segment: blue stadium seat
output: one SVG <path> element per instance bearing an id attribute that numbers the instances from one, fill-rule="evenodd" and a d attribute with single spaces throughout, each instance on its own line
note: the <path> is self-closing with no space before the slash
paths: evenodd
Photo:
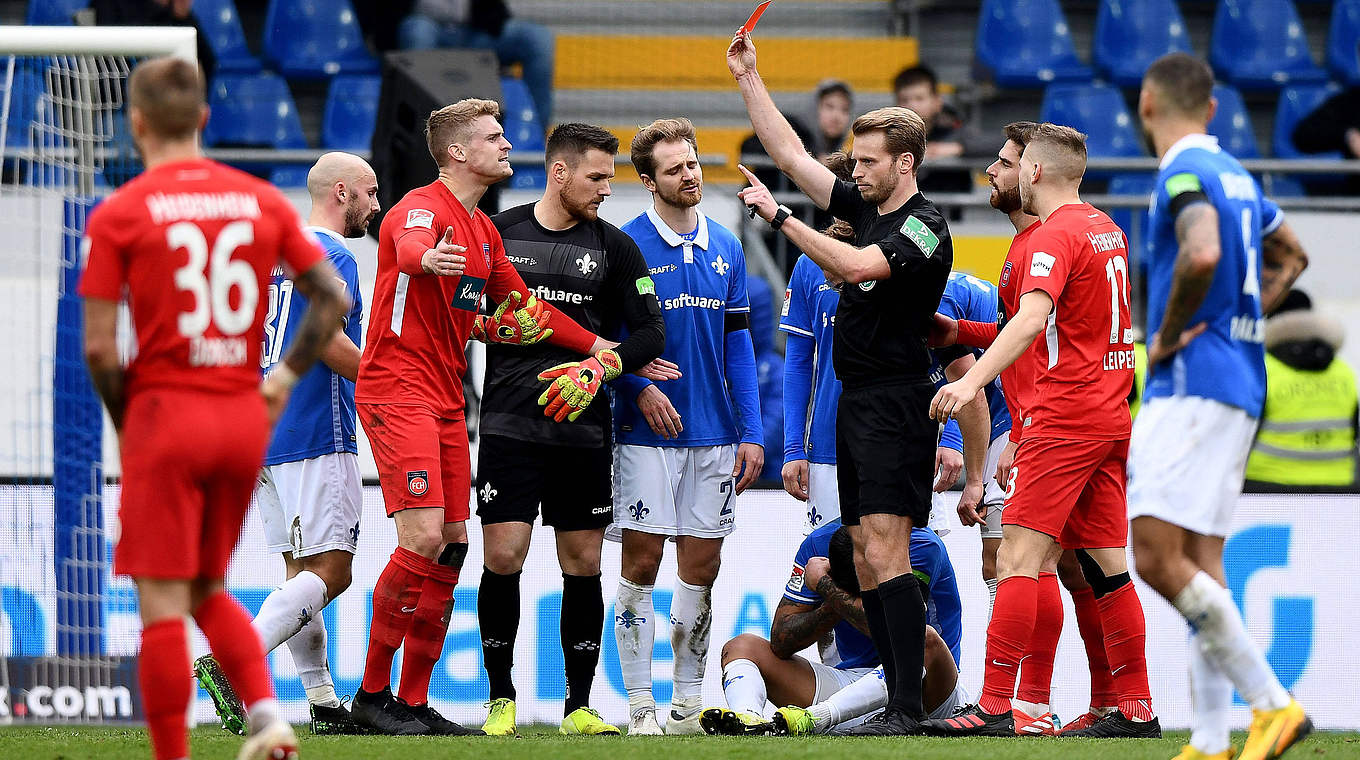
<path id="1" fill-rule="evenodd" d="M 30 25 L 73 25 L 73 14 L 89 6 L 89 0 L 30 0 L 27 10 L 25 24 Z"/>
<path id="2" fill-rule="evenodd" d="M 350 0 L 271 0 L 266 17 L 264 35 L 265 56 L 275 63 L 281 73 L 288 77 L 322 79 L 341 74 L 376 73 L 379 69 L 378 62 L 367 50 Z"/>
<path id="3" fill-rule="evenodd" d="M 1335 76 L 1344 83 L 1350 85 L 1360 85 L 1360 0 L 1337 0 L 1333 6 L 1326 56 L 1328 67 Z"/>
<path id="4" fill-rule="evenodd" d="M 506 136 L 515 150 L 543 150 L 545 146 L 544 129 L 535 110 L 526 85 L 520 78 L 503 77 L 501 83 Z M 542 164 L 526 164 L 522 162 L 515 166 L 509 185 L 512 189 L 542 190 L 546 185 L 546 171 Z"/>
<path id="5" fill-rule="evenodd" d="M 331 79 L 321 127 L 321 142 L 326 148 L 350 151 L 368 150 L 371 145 L 381 90 L 381 77 L 376 75 L 342 75 Z"/>
<path id="6" fill-rule="evenodd" d="M 1191 48 L 1184 20 L 1174 0 L 1101 0 L 1096 20 L 1092 54 L 1094 64 L 1117 85 L 1127 87 L 1139 86 L 1144 73 L 1153 61 L 1170 52 L 1190 52 Z"/>
<path id="7" fill-rule="evenodd" d="M 1241 95 L 1235 88 L 1225 85 L 1214 85 L 1213 95 L 1217 102 L 1217 109 L 1213 119 L 1208 124 L 1207 132 L 1218 138 L 1221 146 L 1230 154 L 1239 159 L 1255 159 L 1261 156 L 1254 131 Z"/>
<path id="8" fill-rule="evenodd" d="M 1214 19 L 1210 55 L 1210 62 L 1221 77 L 1243 90 L 1274 90 L 1291 85 L 1324 82 L 1327 78 L 1326 72 L 1317 66 L 1311 57 L 1305 32 L 1296 8 L 1291 0 L 1220 0 Z"/>
<path id="9" fill-rule="evenodd" d="M 267 71 L 254 74 L 220 74 L 214 77 L 208 95 L 208 103 L 212 112 L 203 134 L 204 145 L 216 147 L 268 147 L 284 149 L 308 148 L 294 101 L 285 81 L 277 75 Z M 306 167 L 279 164 L 272 167 L 271 180 L 282 186 L 305 185 Z"/>
<path id="10" fill-rule="evenodd" d="M 1053 84 L 1046 89 L 1041 107 L 1040 120 L 1073 127 L 1088 135 L 1087 144 L 1088 155 L 1095 157 L 1134 157 L 1146 155 L 1121 92 L 1113 86 L 1092 84 Z"/>
<path id="11" fill-rule="evenodd" d="M 1276 158 L 1342 159 L 1340 151 L 1318 154 L 1305 154 L 1296 149 L 1292 140 L 1292 134 L 1297 123 L 1313 111 L 1327 98 L 1341 90 L 1335 84 L 1288 87 L 1281 92 L 1276 113 L 1272 141 L 1272 149 Z"/>
<path id="12" fill-rule="evenodd" d="M 5 145 L 16 148 L 28 146 L 30 138 L 29 127 L 37 112 L 41 98 L 45 91 L 45 85 L 42 74 L 30 67 L 21 63 L 16 65 L 9 100 L 9 111 L 5 129 Z"/>
<path id="13" fill-rule="evenodd" d="M 201 31 L 206 38 L 216 58 L 216 72 L 256 72 L 262 69 L 260 61 L 250 52 L 243 32 L 239 15 L 234 0 L 195 0 L 193 10 Z"/>
<path id="14" fill-rule="evenodd" d="M 1131 263 L 1135 264 L 1142 260 L 1146 237 L 1148 233 L 1149 212 L 1146 204 L 1135 208 L 1126 207 L 1109 209 L 1109 216 L 1126 233 Z M 1115 175 L 1111 180 L 1107 192 L 1112 195 L 1132 195 L 1149 199 L 1155 188 L 1155 174 L 1140 172 Z"/>
<path id="15" fill-rule="evenodd" d="M 984 0 L 980 15 L 975 45 L 978 59 L 990 72 L 996 84 L 1005 87 L 1042 87 L 1052 82 L 1085 81 L 1092 77 L 1091 69 L 1077 58 L 1067 23 L 1057 0 Z"/>

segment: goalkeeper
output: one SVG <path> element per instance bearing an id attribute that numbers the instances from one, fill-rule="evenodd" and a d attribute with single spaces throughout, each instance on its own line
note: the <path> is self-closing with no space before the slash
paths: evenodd
<path id="1" fill-rule="evenodd" d="M 531 346 L 497 345 L 515 334 L 518 322 L 505 319 L 504 305 L 473 334 L 488 343 L 477 474 L 477 513 L 482 522 L 485 552 L 478 602 L 484 665 L 489 683 L 489 713 L 483 729 L 490 735 L 515 733 L 515 690 L 511 673 L 520 612 L 520 575 L 530 543 L 532 524 L 541 510 L 544 524 L 554 528 L 563 584 L 560 633 L 567 690 L 561 732 L 573 734 L 619 734 L 618 729 L 604 722 L 587 704 L 599 657 L 604 611 L 600 566 L 604 528 L 612 522 L 610 405 L 601 385 L 622 372 L 637 370 L 658 357 L 664 347 L 665 327 L 646 263 L 634 242 L 616 227 L 598 218 L 599 205 L 609 196 L 619 139 L 599 127 L 576 123 L 557 126 L 546 145 L 547 188 L 539 201 L 512 208 L 493 217 L 510 260 L 536 300 L 544 300 L 597 335 L 617 335 L 626 327 L 627 339 L 580 362 L 580 354 L 543 342 Z"/>

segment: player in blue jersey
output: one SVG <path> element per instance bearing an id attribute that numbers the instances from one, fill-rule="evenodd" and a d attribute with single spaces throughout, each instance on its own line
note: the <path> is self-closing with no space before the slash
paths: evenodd
<path id="1" fill-rule="evenodd" d="M 734 529 L 735 497 L 756 479 L 763 465 L 762 432 L 754 354 L 750 331 L 744 254 L 737 237 L 698 210 L 703 185 L 693 127 L 686 119 L 661 119 L 642 129 L 632 140 L 631 159 L 654 202 L 651 208 L 621 227 L 637 244 L 647 262 L 664 317 L 667 339 L 662 358 L 678 364 L 684 377 L 666 382 L 664 391 L 640 377 L 625 375 L 615 381 L 614 521 L 608 536 L 623 542 L 621 577 L 615 608 L 615 632 L 630 709 L 629 733 L 660 733 L 652 690 L 652 653 L 655 631 L 652 591 L 666 539 L 675 540 L 679 575 L 670 614 L 672 640 L 675 644 L 674 693 L 666 733 L 698 733 L 702 678 L 708 649 L 711 589 L 719 568 L 722 539 Z"/>
<path id="2" fill-rule="evenodd" d="M 274 430 L 255 495 L 264 525 L 268 551 L 282 554 L 288 580 L 268 595 L 253 623 L 267 653 L 287 642 L 309 702 L 314 733 L 353 733 L 357 730 L 335 692 L 327 660 L 327 637 L 320 611 L 350 585 L 352 559 L 357 548 L 362 501 L 362 487 L 358 460 L 354 387 L 360 356 L 362 306 L 357 263 L 344 240 L 363 236 L 379 207 L 376 176 L 365 160 L 351 154 L 334 152 L 323 155 L 309 171 L 307 185 L 312 203 L 307 229 L 316 237 L 342 280 L 353 307 L 314 367 L 300 378 Z M 261 363 L 266 374 L 277 364 L 294 338 L 308 306 L 305 298 L 278 269 L 270 286 Z M 227 729 L 244 730 L 244 710 L 219 680 L 208 654 L 194 665 Z"/>
<path id="3" fill-rule="evenodd" d="M 706 708 L 701 722 L 710 734 L 747 735 L 770 733 L 825 733 L 836 727 L 850 728 L 887 704 L 888 694 L 876 648 L 870 638 L 853 561 L 853 542 L 838 520 L 832 520 L 807 536 L 796 553 L 791 575 L 775 613 L 769 639 L 744 633 L 725 644 L 722 654 L 724 692 L 729 708 Z M 961 641 L 961 603 L 952 565 L 941 539 L 930 529 L 913 528 L 910 539 L 913 571 L 927 590 L 926 647 L 923 695 L 925 708 L 933 716 L 945 717 L 968 700 L 957 680 Z M 814 662 L 795 654 L 816 643 L 822 662 Z M 767 715 L 766 700 L 785 707 Z"/>
<path id="4" fill-rule="evenodd" d="M 1179 52 L 1156 60 L 1144 75 L 1138 113 L 1161 161 L 1149 222 L 1151 243 L 1146 253 L 1148 370 L 1144 401 L 1132 431 L 1129 459 L 1129 515 L 1138 574 L 1184 615 L 1192 630 L 1190 680 L 1195 714 L 1191 737 L 1179 760 L 1230 759 L 1229 722 L 1234 686 L 1253 710 L 1251 729 L 1239 759 L 1262 760 L 1277 757 L 1311 730 L 1311 720 L 1285 690 L 1245 630 L 1240 613 L 1225 585 L 1222 551 L 1265 396 L 1263 315 L 1276 307 L 1308 260 L 1277 206 L 1263 197 L 1254 179 L 1205 132 L 1214 110 L 1212 73 L 1206 62 Z"/>

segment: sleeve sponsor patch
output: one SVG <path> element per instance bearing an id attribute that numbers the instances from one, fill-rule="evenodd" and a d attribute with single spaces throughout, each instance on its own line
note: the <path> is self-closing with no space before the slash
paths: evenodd
<path id="1" fill-rule="evenodd" d="M 791 288 L 786 290 L 781 312 L 781 316 L 785 317 L 789 316 L 792 293 Z"/>
<path id="2" fill-rule="evenodd" d="M 650 276 L 644 276 L 636 280 L 635 284 L 639 295 L 645 295 L 650 294 L 655 296 L 655 289 L 654 282 Z"/>
<path id="3" fill-rule="evenodd" d="M 798 565 L 794 565 L 786 588 L 789 592 L 796 593 L 802 592 L 804 588 L 804 568 Z"/>
<path id="4" fill-rule="evenodd" d="M 405 226 L 406 229 L 421 227 L 421 228 L 432 229 L 432 225 L 434 217 L 434 212 L 423 209 L 413 209 L 409 211 Z"/>
<path id="5" fill-rule="evenodd" d="M 926 225 L 923 221 L 913 215 L 909 215 L 900 227 L 900 232 L 914 243 L 926 257 L 932 256 L 939 244 L 939 238 Z"/>
<path id="6" fill-rule="evenodd" d="M 1056 261 L 1056 259 L 1053 255 L 1040 251 L 1034 251 L 1032 255 L 1030 270 L 1030 276 L 1037 277 L 1046 277 L 1050 275 Z"/>
<path id="7" fill-rule="evenodd" d="M 1196 174 L 1189 172 L 1180 172 L 1166 179 L 1165 186 L 1168 198 L 1173 198 L 1186 192 L 1204 192 L 1200 179 Z"/>

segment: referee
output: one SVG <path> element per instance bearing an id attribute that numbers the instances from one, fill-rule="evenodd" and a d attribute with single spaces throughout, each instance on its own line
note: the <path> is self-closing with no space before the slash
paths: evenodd
<path id="1" fill-rule="evenodd" d="M 593 398 L 599 386 L 559 422 L 546 416 L 539 399 L 545 388 L 539 373 L 582 357 L 546 343 L 528 347 L 488 344 L 477 474 L 477 512 L 483 527 L 485 565 L 478 593 L 478 614 L 490 700 L 485 730 L 490 736 L 515 734 L 515 691 L 510 675 L 520 613 L 520 578 L 535 520 L 541 511 L 544 524 L 553 527 L 563 580 L 561 639 L 567 688 L 562 733 L 591 735 L 620 734 L 587 705 L 600 651 L 604 610 L 599 563 L 605 527 L 613 522 L 611 491 L 611 412 L 608 398 Z M 632 373 L 660 355 L 665 341 L 664 322 L 644 258 L 630 237 L 598 217 L 598 208 L 609 194 L 619 140 L 604 128 L 570 122 L 554 128 L 546 144 L 547 187 L 541 200 L 506 210 L 492 218 L 503 238 L 506 254 L 533 294 L 599 335 L 629 334 L 607 359 L 587 358 L 578 368 L 598 362 Z M 613 375 L 596 363 L 597 376 L 606 380 Z"/>
<path id="2" fill-rule="evenodd" d="M 791 210 L 776 203 L 767 188 L 742 167 L 752 186 L 738 194 L 744 203 L 786 236 L 835 280 L 844 282 L 833 343 L 834 368 L 843 388 L 836 414 L 837 473 L 843 523 L 850 527 L 870 633 L 884 665 L 891 700 L 882 714 L 849 732 L 862 735 L 916 734 L 924 714 L 921 689 L 925 619 L 924 596 L 911 572 L 909 547 L 900 537 L 928 524 L 938 426 L 928 415 L 932 393 L 926 337 L 952 267 L 952 241 L 943 215 L 918 192 L 916 174 L 925 149 L 925 126 L 918 114 L 903 108 L 883 108 L 861 115 L 853 124 L 853 183 L 841 180 L 808 153 L 772 101 L 756 69 L 756 52 L 748 33 L 738 32 L 727 52 L 728 67 L 736 79 L 755 132 L 769 155 L 817 206 L 850 223 L 855 232 L 854 245 L 833 240 L 791 217 Z"/>

